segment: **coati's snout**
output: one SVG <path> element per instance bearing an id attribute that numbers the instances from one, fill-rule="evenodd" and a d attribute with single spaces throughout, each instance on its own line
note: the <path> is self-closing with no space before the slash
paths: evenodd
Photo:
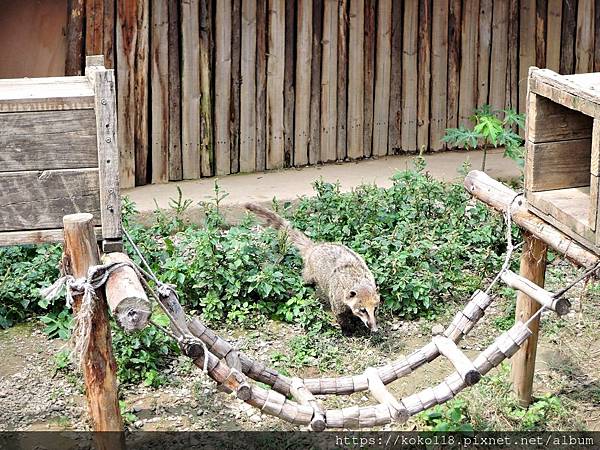
<path id="1" fill-rule="evenodd" d="M 378 328 L 376 319 L 376 315 L 380 300 L 379 294 L 375 288 L 368 286 L 361 286 L 349 291 L 347 297 L 347 303 L 354 315 L 360 319 L 371 332 L 377 332 Z"/>

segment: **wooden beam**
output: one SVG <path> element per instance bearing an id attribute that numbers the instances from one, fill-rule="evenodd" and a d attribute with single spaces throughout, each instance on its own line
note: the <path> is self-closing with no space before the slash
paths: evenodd
<path id="1" fill-rule="evenodd" d="M 231 52 L 230 109 L 229 123 L 230 139 L 230 169 L 231 173 L 238 173 L 240 161 L 240 100 L 241 72 L 241 18 L 242 0 L 233 0 L 232 5 L 231 32 Z"/>
<path id="2" fill-rule="evenodd" d="M 588 73 L 593 71 L 594 35 L 594 0 L 579 0 L 578 4 L 577 13 L 576 52 L 576 58 L 575 73 Z"/>
<path id="3" fill-rule="evenodd" d="M 323 23 L 321 93 L 321 124 L 320 131 L 321 153 L 321 162 L 328 162 L 335 161 L 337 157 L 337 150 L 336 146 L 337 134 L 337 54 L 338 50 L 337 46 L 338 28 L 338 4 L 337 0 L 324 0 Z"/>
<path id="4" fill-rule="evenodd" d="M 563 13 L 561 33 L 560 66 L 560 74 L 572 74 L 575 70 L 575 45 L 577 22 L 577 0 L 563 0 Z"/>
<path id="5" fill-rule="evenodd" d="M 430 106 L 431 61 L 431 34 L 432 10 L 430 0 L 419 0 L 419 18 L 418 47 L 418 76 L 417 117 L 417 148 L 419 152 L 424 151 L 428 151 L 430 147 L 429 140 L 429 133 L 431 113 Z M 474 88 L 476 89 L 476 76 Z"/>
<path id="6" fill-rule="evenodd" d="M 447 100 L 448 60 L 448 9 L 449 5 L 448 0 L 437 1 L 435 10 L 433 11 L 431 55 L 431 98 L 434 99 L 431 103 L 431 115 L 430 136 L 429 143 L 431 150 L 442 150 L 446 145 L 441 141 L 445 133 L 446 126 Z"/>
<path id="7" fill-rule="evenodd" d="M 368 157 L 372 155 L 374 111 L 375 60 L 376 46 L 377 0 L 359 0 L 360 15 L 356 15 L 357 21 L 357 28 L 362 24 L 362 29 L 364 29 L 364 35 L 358 45 L 362 45 L 362 49 L 356 48 L 356 54 L 361 57 L 361 62 L 363 66 L 364 88 L 363 96 L 357 95 L 358 101 L 363 101 L 363 114 L 360 125 L 363 133 L 363 149 L 360 156 Z M 351 25 L 353 16 L 351 11 Z"/>
<path id="8" fill-rule="evenodd" d="M 269 0 L 268 19 L 268 34 L 267 83 L 267 104 L 266 108 L 267 138 L 267 169 L 278 169 L 283 167 L 284 163 L 284 101 L 283 97 L 284 91 L 285 47 L 285 0 Z"/>
<path id="9" fill-rule="evenodd" d="M 510 287 L 524 293 L 530 298 L 536 301 L 542 306 L 554 311 L 559 315 L 564 315 L 568 313 L 570 309 L 570 303 L 566 298 L 555 299 L 553 293 L 547 291 L 541 287 L 527 279 L 507 269 L 501 276 L 502 281 Z"/>
<path id="10" fill-rule="evenodd" d="M 291 0 L 285 0 L 285 41 L 284 45 L 285 49 L 284 90 L 284 167 L 290 167 L 293 161 L 294 133 L 295 86 L 294 88 L 295 70 L 296 30 L 296 2 Z"/>
<path id="11" fill-rule="evenodd" d="M 564 255 L 576 264 L 588 268 L 594 266 L 599 260 L 598 256 L 573 240 L 568 236 L 535 215 L 529 212 L 526 200 L 522 198 L 514 202 L 512 210 L 512 220 L 519 226 L 547 244 L 559 253 Z M 480 171 L 471 171 L 464 180 L 464 186 L 470 194 L 497 210 L 504 212 L 518 193 Z"/>
<path id="12" fill-rule="evenodd" d="M 513 357 L 511 376 L 514 390 L 521 405 L 526 406 L 530 404 L 532 400 L 533 380 L 539 328 L 539 317 L 528 324 L 532 334 L 522 347 Z M 543 286 L 545 277 L 547 252 L 547 245 L 529 233 L 524 233 L 525 244 L 522 253 L 520 267 L 520 275 L 539 286 Z M 515 321 L 525 322 L 539 310 L 540 304 L 520 290 L 517 294 L 517 303 L 515 315 Z"/>
<path id="13" fill-rule="evenodd" d="M 308 160 L 309 164 L 315 164 L 321 161 L 320 140 L 321 114 L 321 104 L 320 100 L 321 84 L 322 46 L 323 28 L 323 22 L 324 0 L 313 0 L 312 11 L 313 16 L 312 35 L 312 54 L 311 77 L 310 108 L 310 130 Z"/>
<path id="14" fill-rule="evenodd" d="M 378 4 L 377 36 L 375 94 L 373 136 L 373 156 L 383 156 L 387 155 L 388 147 L 388 130 L 390 90 L 391 52 L 391 28 L 392 6 L 391 0 L 380 0 Z"/>
<path id="15" fill-rule="evenodd" d="M 558 73 L 560 69 L 561 32 L 562 16 L 562 0 L 548 0 L 547 13 L 547 37 L 545 45 L 546 45 L 546 67 Z"/>
<path id="16" fill-rule="evenodd" d="M 460 69 L 459 92 L 459 125 L 469 126 L 469 118 L 473 113 L 476 106 L 477 96 L 477 65 L 479 14 L 479 0 L 473 0 L 468 2 L 464 2 L 462 15 L 463 19 L 462 26 L 460 55 L 461 60 Z M 504 47 L 501 47 L 504 53 L 497 63 L 500 67 L 497 72 L 501 74 L 502 80 L 505 80 L 506 56 L 506 32 L 504 29 Z M 506 27 L 506 15 L 503 16 L 494 21 L 494 25 Z M 501 2 L 494 2 L 503 10 L 507 10 L 508 2 L 503 1 Z M 493 31 L 492 39 L 501 37 Z M 492 46 L 492 53 L 494 50 L 494 46 Z M 493 70 L 492 79 L 494 74 Z"/>
<path id="17" fill-rule="evenodd" d="M 256 25 L 256 90 L 256 171 L 264 171 L 266 168 L 266 91 L 267 69 L 267 4 L 268 0 L 257 0 Z"/>
<path id="18" fill-rule="evenodd" d="M 168 120 L 169 124 L 168 151 L 168 174 L 169 180 L 174 181 L 181 180 L 183 176 L 181 142 L 181 82 L 180 59 L 180 48 L 179 19 L 180 17 L 179 2 L 168 1 Z"/>
<path id="19" fill-rule="evenodd" d="M 505 108 L 508 59 L 508 39 L 509 1 L 504 1 L 500 2 L 493 2 L 492 48 L 491 55 L 492 64 L 490 74 L 490 80 L 489 103 L 494 110 L 501 110 Z"/>
<path id="20" fill-rule="evenodd" d="M 215 169 L 213 117 L 212 104 L 213 106 L 213 94 L 211 85 L 212 81 L 213 54 L 212 50 L 213 46 L 212 7 L 214 3 L 209 0 L 200 0 L 200 39 L 199 43 L 200 47 L 200 145 L 200 156 L 201 176 L 206 177 L 211 176 L 215 173 Z"/>
<path id="21" fill-rule="evenodd" d="M 402 106 L 402 128 L 401 132 L 402 148 L 405 151 L 413 151 L 417 150 L 417 122 L 418 70 L 417 66 L 418 40 L 418 35 L 419 25 L 418 21 L 419 5 L 417 1 L 409 1 L 404 4 L 403 53 Z"/>
<path id="22" fill-rule="evenodd" d="M 456 128 L 458 124 L 459 92 L 460 66 L 461 68 L 460 51 L 461 27 L 461 13 L 462 5 L 461 0 L 450 0 L 448 26 L 448 76 L 447 99 L 447 128 Z"/>
<path id="23" fill-rule="evenodd" d="M 112 353 L 110 328 L 104 296 L 101 291 L 96 291 L 96 300 L 97 304 L 92 313 L 90 336 L 88 349 L 82 356 L 82 367 L 90 416 L 93 430 L 118 432 L 123 430 L 123 422 L 120 414 L 116 374 L 116 362 Z M 89 267 L 99 264 L 99 252 L 93 230 L 93 218 L 91 214 L 82 213 L 65 216 L 63 220 L 64 230 L 64 250 L 67 272 L 77 278 L 86 277 Z M 121 432 L 113 435 L 115 440 L 112 444 L 124 449 L 124 436 Z M 81 307 L 82 296 L 75 296 L 73 309 L 75 316 Z M 109 444 L 106 448 L 112 448 Z"/>
<path id="24" fill-rule="evenodd" d="M 388 154 L 396 154 L 400 153 L 402 147 L 401 138 L 402 116 L 402 53 L 403 17 L 403 3 L 400 1 L 392 1 L 392 8 L 391 31 L 391 56 L 390 89 L 388 128 Z M 447 36 L 447 25 L 443 34 Z M 446 81 L 444 72 L 444 94 Z M 445 105 L 444 107 L 444 122 L 445 120 Z M 447 0 L 442 0 L 444 2 L 447 4 Z"/>
<path id="25" fill-rule="evenodd" d="M 337 95 L 337 161 L 345 160 L 347 156 L 347 111 L 348 91 L 347 87 L 348 73 L 348 0 L 340 0 L 338 8 L 338 52 Z"/>

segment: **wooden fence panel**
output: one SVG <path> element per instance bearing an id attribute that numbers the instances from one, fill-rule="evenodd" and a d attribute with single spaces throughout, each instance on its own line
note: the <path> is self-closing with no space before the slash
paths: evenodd
<path id="1" fill-rule="evenodd" d="M 424 150 L 441 150 L 445 129 L 465 125 L 476 107 L 489 103 L 494 109 L 515 108 L 524 113 L 528 67 L 535 65 L 566 73 L 600 71 L 600 5 L 597 0 L 192 0 L 177 2 L 160 0 L 70 0 L 67 25 L 68 47 L 64 69 L 70 74 L 81 73 L 84 53 L 103 53 L 108 65 L 114 63 L 117 71 L 119 134 L 122 185 L 128 186 L 311 164 Z"/>

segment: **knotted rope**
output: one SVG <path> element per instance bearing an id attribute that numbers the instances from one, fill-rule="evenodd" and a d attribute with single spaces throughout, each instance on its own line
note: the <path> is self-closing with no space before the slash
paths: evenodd
<path id="1" fill-rule="evenodd" d="M 82 363 L 82 357 L 89 349 L 90 339 L 92 327 L 92 321 L 97 303 L 96 290 L 103 286 L 113 272 L 123 267 L 132 265 L 126 262 L 115 262 L 106 264 L 93 266 L 89 267 L 88 272 L 86 277 L 78 278 L 68 274 L 63 276 L 55 281 L 52 285 L 40 291 L 40 295 L 47 300 L 52 300 L 58 297 L 64 288 L 66 288 L 66 306 L 73 309 L 74 303 L 74 296 L 82 296 L 81 302 L 78 310 L 74 315 L 74 326 L 72 334 L 72 338 L 74 342 L 74 347 L 73 354 L 80 367 Z"/>

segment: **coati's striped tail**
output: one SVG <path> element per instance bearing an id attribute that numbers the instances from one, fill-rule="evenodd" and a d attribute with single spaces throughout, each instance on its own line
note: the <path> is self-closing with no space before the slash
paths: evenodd
<path id="1" fill-rule="evenodd" d="M 274 212 L 255 203 L 245 203 L 245 208 L 262 218 L 266 220 L 267 224 L 278 230 L 285 230 L 293 243 L 299 250 L 302 254 L 315 244 L 302 232 L 293 228 L 289 222 Z"/>

